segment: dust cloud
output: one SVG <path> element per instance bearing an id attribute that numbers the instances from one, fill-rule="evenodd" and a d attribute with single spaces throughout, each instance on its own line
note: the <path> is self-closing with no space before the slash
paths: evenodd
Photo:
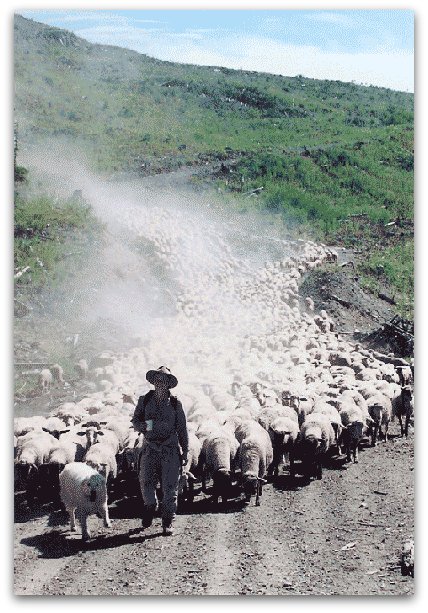
<path id="1" fill-rule="evenodd" d="M 81 153 L 55 145 L 27 151 L 23 161 L 38 187 L 64 198 L 74 195 L 90 204 L 95 214 L 105 224 L 104 241 L 88 248 L 85 266 L 66 279 L 61 290 L 61 300 L 52 289 L 51 324 L 68 322 L 71 329 L 83 331 L 82 338 L 86 337 L 85 347 L 99 350 L 139 346 L 149 368 L 165 364 L 180 378 L 193 383 L 208 381 L 229 388 L 235 374 L 246 366 L 256 371 L 269 369 L 269 360 L 265 355 L 254 362 L 254 355 L 248 352 L 248 338 L 255 335 L 270 336 L 281 326 L 275 301 L 280 302 L 280 287 L 277 296 L 263 292 L 263 275 L 272 263 L 292 254 L 296 246 L 279 236 L 277 231 L 259 216 L 243 214 L 228 206 L 224 196 L 198 191 L 190 187 L 188 170 L 145 178 L 122 177 L 120 181 L 99 177 L 90 172 Z M 246 353 L 253 360 L 244 365 Z M 145 372 L 140 372 L 143 383 Z"/>

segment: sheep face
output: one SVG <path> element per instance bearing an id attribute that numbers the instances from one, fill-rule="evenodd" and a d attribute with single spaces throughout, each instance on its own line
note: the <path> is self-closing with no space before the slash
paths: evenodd
<path id="1" fill-rule="evenodd" d="M 231 485 L 231 480 L 230 471 L 226 470 L 217 470 L 213 475 L 213 485 L 214 491 L 219 495 L 223 495 L 227 492 Z"/>
<path id="2" fill-rule="evenodd" d="M 246 502 L 250 502 L 252 496 L 257 494 L 257 477 L 253 476 L 245 476 L 244 479 L 243 486 L 245 498 Z"/>
<path id="3" fill-rule="evenodd" d="M 346 452 L 347 458 L 347 462 L 351 462 L 351 452 L 352 454 L 354 463 L 358 463 L 358 450 L 359 444 L 363 436 L 364 424 L 356 421 L 351 423 L 344 428 L 342 432 L 342 442 Z"/>

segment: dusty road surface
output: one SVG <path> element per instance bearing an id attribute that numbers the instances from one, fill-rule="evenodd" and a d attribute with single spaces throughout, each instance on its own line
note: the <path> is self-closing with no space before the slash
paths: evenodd
<path id="1" fill-rule="evenodd" d="M 40 508 L 37 516 L 28 514 L 23 506 L 17 508 L 15 528 L 15 594 L 20 595 L 188 595 L 290 594 L 335 595 L 404 595 L 413 593 L 413 578 L 401 575 L 399 564 L 401 547 L 407 536 L 413 533 L 413 435 L 407 440 L 397 436 L 396 426 L 389 442 L 361 451 L 359 464 L 343 465 L 341 460 L 333 458 L 320 481 L 305 482 L 301 476 L 292 481 L 287 470 L 282 472 L 275 482 L 265 486 L 260 507 L 243 505 L 239 500 L 231 501 L 224 507 L 214 507 L 206 496 L 198 495 L 192 505 L 184 506 L 177 518 L 173 537 L 162 537 L 159 517 L 155 519 L 151 528 L 141 532 L 138 515 L 139 497 L 127 498 L 111 504 L 112 528 L 103 528 L 101 520 L 92 515 L 89 524 L 94 536 L 88 544 L 82 544 L 79 533 L 70 533 L 65 515 L 56 509 Z"/>

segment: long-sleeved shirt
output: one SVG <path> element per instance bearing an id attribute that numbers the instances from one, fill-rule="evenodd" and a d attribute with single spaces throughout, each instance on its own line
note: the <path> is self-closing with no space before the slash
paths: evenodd
<path id="1" fill-rule="evenodd" d="M 134 428 L 138 431 L 144 431 L 145 429 L 144 422 L 148 420 L 153 420 L 153 427 L 151 431 L 145 431 L 143 435 L 148 442 L 158 443 L 162 443 L 176 435 L 183 454 L 187 456 L 188 450 L 188 435 L 186 417 L 181 403 L 178 399 L 176 400 L 177 406 L 174 408 L 170 395 L 158 405 L 153 392 L 145 407 L 143 405 L 144 396 L 140 397 L 136 407 L 132 421 Z"/>

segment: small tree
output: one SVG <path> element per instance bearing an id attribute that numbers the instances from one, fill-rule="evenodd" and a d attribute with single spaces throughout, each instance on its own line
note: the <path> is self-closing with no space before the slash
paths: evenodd
<path id="1" fill-rule="evenodd" d="M 18 131 L 17 124 L 18 123 L 14 122 L 14 183 L 22 182 L 26 181 L 26 176 L 27 178 L 28 171 L 25 167 L 17 165 L 18 140 Z"/>

